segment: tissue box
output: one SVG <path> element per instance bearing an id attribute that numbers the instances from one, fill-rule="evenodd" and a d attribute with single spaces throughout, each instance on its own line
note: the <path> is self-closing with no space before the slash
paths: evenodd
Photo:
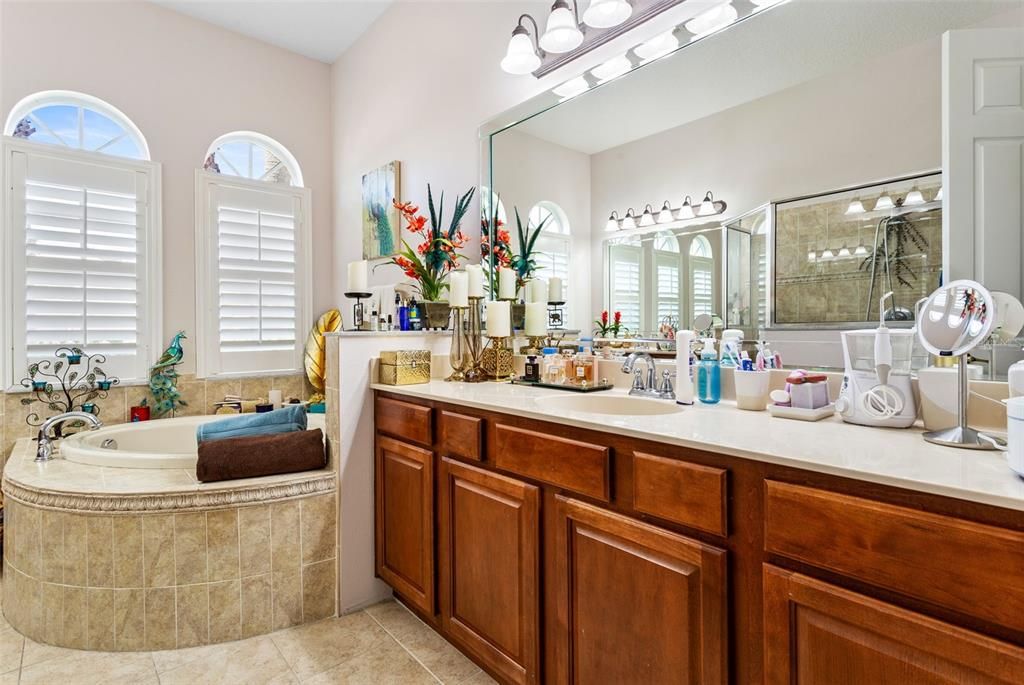
<path id="1" fill-rule="evenodd" d="M 404 385 L 428 383 L 431 378 L 431 353 L 427 350 L 400 350 L 382 352 L 380 356 L 379 382 L 388 385 Z"/>

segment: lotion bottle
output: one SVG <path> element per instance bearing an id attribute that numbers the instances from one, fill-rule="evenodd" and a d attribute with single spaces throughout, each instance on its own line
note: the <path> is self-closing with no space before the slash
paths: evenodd
<path id="1" fill-rule="evenodd" d="M 700 402 L 707 404 L 717 404 L 720 400 L 720 367 L 717 353 L 714 346 L 715 338 L 706 338 L 698 366 L 698 390 Z"/>
<path id="2" fill-rule="evenodd" d="M 693 368 L 692 342 L 694 338 L 694 332 L 687 330 L 681 330 L 676 332 L 676 403 L 684 405 L 692 405 L 694 401 Z"/>

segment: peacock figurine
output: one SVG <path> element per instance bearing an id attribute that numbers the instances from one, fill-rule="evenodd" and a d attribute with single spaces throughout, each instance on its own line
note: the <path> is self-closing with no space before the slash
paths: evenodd
<path id="1" fill-rule="evenodd" d="M 184 354 L 181 341 L 188 338 L 183 331 L 179 331 L 173 338 L 169 346 L 155 364 L 150 368 L 149 381 L 150 390 L 155 402 L 153 409 L 155 416 L 162 416 L 182 406 L 187 406 L 187 402 L 180 398 L 180 393 L 176 387 L 178 375 L 174 367 L 181 362 Z"/>

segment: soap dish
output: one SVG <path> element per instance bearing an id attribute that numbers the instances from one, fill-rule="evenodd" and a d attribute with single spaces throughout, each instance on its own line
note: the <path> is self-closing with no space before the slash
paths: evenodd
<path id="1" fill-rule="evenodd" d="M 834 415 L 835 411 L 835 407 L 834 403 L 830 403 L 817 409 L 804 409 L 771 404 L 767 408 L 770 414 L 774 417 L 785 418 L 806 421 L 818 421 Z"/>

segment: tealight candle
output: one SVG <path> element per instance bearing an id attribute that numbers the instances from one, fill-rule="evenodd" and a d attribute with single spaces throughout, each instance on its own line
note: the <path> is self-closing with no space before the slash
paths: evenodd
<path id="1" fill-rule="evenodd" d="M 492 300 L 487 303 L 487 337 L 498 338 L 510 337 L 511 333 L 511 309 L 508 301 Z"/>
<path id="2" fill-rule="evenodd" d="M 510 300 L 516 298 L 516 277 L 515 273 L 512 269 L 505 267 L 499 267 L 498 271 L 499 279 L 499 299 Z"/>
<path id="3" fill-rule="evenodd" d="M 450 274 L 449 295 L 449 303 L 451 307 L 468 307 L 469 275 L 463 271 L 455 271 Z"/>
<path id="4" fill-rule="evenodd" d="M 559 277 L 552 277 L 548 282 L 548 302 L 564 302 L 563 295 L 562 279 Z"/>
<path id="5" fill-rule="evenodd" d="M 347 292 L 356 293 L 367 292 L 368 272 L 368 262 L 364 260 L 348 263 L 348 283 Z"/>
<path id="6" fill-rule="evenodd" d="M 483 275 L 482 266 L 478 264 L 471 264 L 464 267 L 468 276 L 468 297 L 480 298 L 484 297 Z"/>
<path id="7" fill-rule="evenodd" d="M 525 334 L 529 337 L 545 337 L 547 334 L 547 316 L 546 303 L 539 301 L 527 303 L 525 315 Z"/>

